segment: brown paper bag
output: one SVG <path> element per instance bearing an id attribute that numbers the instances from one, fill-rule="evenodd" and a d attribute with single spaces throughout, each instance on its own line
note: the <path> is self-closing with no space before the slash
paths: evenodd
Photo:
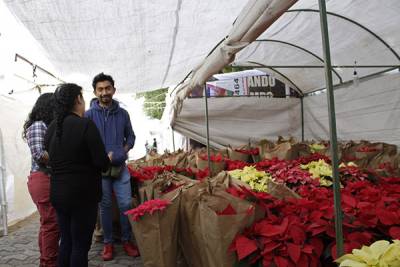
<path id="1" fill-rule="evenodd" d="M 312 154 L 309 144 L 310 146 L 310 144 L 306 142 L 301 142 L 303 143 L 299 143 L 297 144 L 298 156 L 301 157 L 305 157 L 310 155 Z"/>
<path id="2" fill-rule="evenodd" d="M 296 159 L 298 156 L 298 152 L 297 147 L 293 145 L 289 142 L 284 142 L 286 143 L 281 143 L 272 148 L 266 149 L 264 155 L 264 159 L 270 159 L 277 158 L 283 160 L 289 160 Z"/>
<path id="3" fill-rule="evenodd" d="M 260 140 L 258 144 L 257 143 L 257 147 L 259 150 L 259 159 L 255 158 L 254 159 L 258 161 L 263 159 L 266 157 L 264 157 L 266 150 L 273 148 L 275 145 L 274 143 L 270 141 L 265 139 L 266 140 Z"/>
<path id="4" fill-rule="evenodd" d="M 283 184 L 274 182 L 275 181 L 269 180 L 268 183 L 267 187 L 268 189 L 268 193 L 275 197 L 279 199 L 293 198 L 297 198 L 297 199 L 301 198 L 299 195 L 287 187 Z"/>
<path id="5" fill-rule="evenodd" d="M 199 182 L 182 175 L 168 172 L 163 173 L 158 175 L 152 180 L 142 184 L 142 185 L 139 189 L 140 203 L 143 203 L 145 201 L 157 198 L 161 198 L 165 189 L 174 184 L 177 187 L 186 186 L 190 186 L 194 184 Z"/>
<path id="6" fill-rule="evenodd" d="M 178 216 L 180 201 L 180 190 L 177 190 L 163 196 L 164 199 L 170 199 L 172 202 L 165 210 L 156 212 L 151 215 L 147 214 L 145 215 L 136 222 L 131 219 L 130 220 L 135 237 L 140 253 L 143 265 L 147 267 L 176 267 L 178 260 Z"/>
<path id="7" fill-rule="evenodd" d="M 223 160 L 219 162 L 210 161 L 211 166 L 212 174 L 217 174 L 225 169 L 225 161 Z M 198 154 L 196 157 L 196 164 L 198 169 L 203 170 L 207 168 L 208 168 L 208 160 L 206 160 L 202 159 Z"/>
<path id="8" fill-rule="evenodd" d="M 188 162 L 187 153 L 186 153 L 182 151 L 179 151 L 168 155 L 163 159 L 164 165 L 173 166 L 175 166 L 179 168 L 185 168 L 188 164 Z"/>
<path id="9" fill-rule="evenodd" d="M 235 197 L 227 193 L 222 188 L 214 187 L 211 195 L 208 191 L 206 183 L 199 183 L 182 194 L 181 217 L 181 244 L 184 254 L 186 260 L 191 267 L 230 267 L 234 265 L 235 261 L 235 255 L 227 251 L 235 236 L 246 227 L 250 226 L 253 223 L 255 216 L 254 210 L 256 205 L 247 201 Z M 230 204 L 238 214 L 232 215 L 219 215 L 215 212 L 220 212 L 226 208 Z M 247 214 L 250 208 L 254 211 L 251 215 Z"/>
<path id="10" fill-rule="evenodd" d="M 382 155 L 383 151 L 383 143 L 368 143 L 364 145 L 361 147 L 366 147 L 374 149 L 376 151 L 364 151 L 366 152 L 359 151 L 360 147 L 357 149 L 359 150 L 355 152 L 355 159 L 356 157 L 355 163 L 361 168 L 368 168 L 370 161 L 375 157 L 379 155 Z"/>
<path id="11" fill-rule="evenodd" d="M 250 157 L 250 155 L 246 154 L 236 151 L 236 149 L 244 150 L 248 150 L 249 148 L 249 146 L 248 145 L 244 145 L 239 147 L 232 147 L 229 145 L 227 149 L 228 153 L 228 155 L 229 159 L 233 160 L 237 160 L 245 162 L 248 162 Z"/>
<path id="12" fill-rule="evenodd" d="M 386 176 L 397 175 L 398 171 L 398 163 L 397 150 L 397 146 L 389 144 L 383 143 L 383 151 L 379 154 L 373 157 L 368 164 L 368 168 L 375 170 L 380 174 L 384 176 Z"/>

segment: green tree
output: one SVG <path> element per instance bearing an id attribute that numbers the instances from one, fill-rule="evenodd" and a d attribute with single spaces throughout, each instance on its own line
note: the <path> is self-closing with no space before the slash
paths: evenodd
<path id="1" fill-rule="evenodd" d="M 163 113 L 165 108 L 165 103 L 166 93 L 168 92 L 168 88 L 163 88 L 159 89 L 136 94 L 136 98 L 139 98 L 144 97 L 144 104 L 143 109 L 145 114 L 149 117 L 155 119 L 161 119 Z"/>

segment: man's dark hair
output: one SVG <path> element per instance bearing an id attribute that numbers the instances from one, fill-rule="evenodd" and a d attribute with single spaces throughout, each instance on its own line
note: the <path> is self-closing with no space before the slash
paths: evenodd
<path id="1" fill-rule="evenodd" d="M 109 81 L 114 88 L 114 81 L 112 77 L 113 76 L 107 75 L 102 72 L 103 73 L 100 73 L 94 77 L 92 82 L 92 86 L 95 91 L 96 87 L 96 84 L 99 82 L 105 81 Z"/>

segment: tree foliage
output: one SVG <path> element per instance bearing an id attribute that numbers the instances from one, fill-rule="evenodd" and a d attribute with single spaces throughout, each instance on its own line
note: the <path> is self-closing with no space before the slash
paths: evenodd
<path id="1" fill-rule="evenodd" d="M 166 94 L 168 90 L 168 88 L 163 88 L 155 90 L 139 93 L 136 94 L 136 98 L 139 98 L 144 97 L 144 107 L 143 105 L 144 113 L 149 117 L 155 119 L 161 119 L 163 113 L 165 108 L 165 102 Z"/>

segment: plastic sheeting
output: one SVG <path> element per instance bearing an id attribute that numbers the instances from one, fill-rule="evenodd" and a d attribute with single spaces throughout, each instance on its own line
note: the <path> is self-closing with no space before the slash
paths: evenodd
<path id="1" fill-rule="evenodd" d="M 358 77 L 373 77 L 360 84 L 358 88 L 348 83 L 342 89 L 335 91 L 338 131 L 338 137 L 343 140 L 354 139 L 378 140 L 398 144 L 398 140 L 397 99 L 398 76 L 391 74 L 378 77 L 377 73 L 394 68 L 391 67 L 380 68 L 376 67 L 362 68 L 357 66 L 366 65 L 387 65 L 400 66 L 400 36 L 397 28 L 400 23 L 400 2 L 396 0 L 381 1 L 367 0 L 362 1 L 346 0 L 331 0 L 327 2 L 332 64 L 354 66 L 356 60 L 356 68 L 336 68 L 332 78 L 336 85 L 352 80 L 356 70 Z M 317 0 L 300 0 L 294 5 L 252 43 L 238 52 L 232 65 L 251 66 L 263 70 L 268 66 L 301 66 L 296 68 L 273 68 L 268 70 L 275 72 L 289 81 L 305 94 L 325 87 L 324 68 L 303 68 L 302 66 L 323 66 L 322 42 Z M 304 97 L 305 119 L 305 138 L 328 139 L 328 111 L 325 94 Z M 194 106 L 191 99 L 184 99 L 190 90 L 198 85 L 195 74 L 181 86 L 173 104 L 171 124 L 198 139 L 204 138 L 205 134 L 200 131 L 200 120 L 192 121 L 185 110 L 189 102 Z M 211 140 L 218 144 L 237 141 L 230 131 L 239 131 L 238 136 L 244 133 L 234 125 L 225 125 L 225 142 L 221 137 L 217 140 L 210 134 Z M 233 98 L 222 100 L 214 100 L 221 110 L 230 102 L 229 110 L 241 109 L 244 107 Z M 280 118 L 281 113 L 270 111 L 265 118 Z M 220 112 L 218 120 L 231 120 L 230 115 Z M 259 105 L 256 99 L 250 98 L 246 104 L 250 106 L 253 100 L 253 105 Z M 293 135 L 298 138 L 301 136 L 301 128 L 297 128 Z M 264 137 L 268 137 L 273 130 L 264 128 Z M 300 107 L 296 104 L 288 110 L 296 110 L 300 113 Z M 210 60 L 204 60 L 203 64 L 214 65 Z M 283 135 L 289 131 L 283 131 L 278 134 Z M 295 128 L 300 124 L 296 123 L 291 127 Z M 260 117 L 260 126 L 264 123 Z M 202 137 L 195 136 L 201 132 Z M 210 117 L 214 115 L 210 109 Z M 247 131 L 247 137 L 252 131 Z M 187 121 L 185 126 L 182 121 Z"/>
<path id="2" fill-rule="evenodd" d="M 217 147 L 229 145 L 239 145 L 247 143 L 249 138 L 254 141 L 266 138 L 274 139 L 279 135 L 295 137 L 297 140 L 301 140 L 301 108 L 299 99 L 276 99 L 253 97 L 227 97 L 223 98 L 209 98 L 210 145 Z M 339 140 L 366 140 L 391 143 L 400 146 L 400 119 L 398 115 L 400 110 L 400 72 L 393 72 L 362 81 L 356 88 L 353 84 L 335 90 L 335 97 L 337 132 Z M 325 93 L 304 97 L 304 132 L 306 140 L 329 140 L 329 126 L 328 119 L 327 98 Z M 203 98 L 185 99 L 181 112 L 177 118 L 174 125 L 175 130 L 195 140 L 205 143 L 205 106 Z"/>
<path id="3" fill-rule="evenodd" d="M 261 97 L 225 97 L 220 98 L 208 98 L 209 113 L 210 145 L 217 147 L 232 145 L 239 145 L 248 143 L 249 138 L 254 141 L 266 138 L 275 139 L 277 135 L 294 136 L 301 125 L 300 114 L 300 100 L 295 98 L 287 99 L 276 99 Z M 183 104 L 182 110 L 174 125 L 174 130 L 200 142 L 206 143 L 205 112 L 205 106 L 204 99 L 200 98 L 194 99 L 186 99 Z"/>
<path id="4" fill-rule="evenodd" d="M 332 65 L 356 65 L 374 65 L 400 65 L 400 37 L 399 33 L 400 17 L 400 1 L 394 0 L 377 1 L 373 0 L 331 0 L 327 2 L 328 21 Z M 259 66 L 251 62 L 271 66 L 303 65 L 308 66 L 312 65 L 323 66 L 322 40 L 321 35 L 318 0 L 300 0 L 290 8 L 290 12 L 284 14 L 253 43 L 238 53 L 234 65 Z M 288 68 L 275 68 L 294 82 L 303 92 L 307 92 L 325 87 L 324 69 Z M 353 79 L 353 68 L 336 68 L 337 73 L 333 74 L 334 84 L 340 84 L 340 77 L 343 82 Z M 372 68 L 356 68 L 357 74 L 361 77 L 384 70 L 385 68 Z M 313 9 L 311 11 L 301 9 Z"/>
<path id="5" fill-rule="evenodd" d="M 335 101 L 337 130 L 338 138 L 342 140 L 367 140 L 385 142 L 393 144 L 400 145 L 400 119 L 399 115 L 400 107 L 400 73 L 398 72 L 388 74 L 361 82 L 357 88 L 352 84 L 346 87 L 335 90 Z M 305 137 L 308 139 L 320 139 L 329 140 L 329 134 L 327 100 L 326 93 L 305 97 L 304 102 Z"/>
<path id="6" fill-rule="evenodd" d="M 28 216 L 34 212 L 36 208 L 32 201 L 27 188 L 27 180 L 30 170 L 30 154 L 28 146 L 22 139 L 22 126 L 29 112 L 29 107 L 24 105 L 19 102 L 0 95 L 1 106 L 0 104 L 0 125 L 3 136 L 3 143 L 5 155 L 6 179 L 6 193 L 8 205 L 8 223 L 10 225 L 23 218 Z"/>
<path id="7" fill-rule="evenodd" d="M 75 74 L 82 76 L 82 83 L 86 88 L 91 89 L 90 79 L 96 74 L 103 71 L 112 75 L 115 79 L 117 89 L 127 92 L 146 90 L 150 90 L 177 84 L 193 68 L 203 60 L 216 43 L 225 37 L 229 29 L 241 10 L 246 5 L 246 1 L 240 0 L 197 1 L 165 0 L 142 1 L 94 0 L 81 1 L 41 0 L 30 1 L 18 0 L 3 0 L 11 11 L 28 29 L 48 54 L 49 59 L 55 66 L 57 75 L 68 81 Z"/>

